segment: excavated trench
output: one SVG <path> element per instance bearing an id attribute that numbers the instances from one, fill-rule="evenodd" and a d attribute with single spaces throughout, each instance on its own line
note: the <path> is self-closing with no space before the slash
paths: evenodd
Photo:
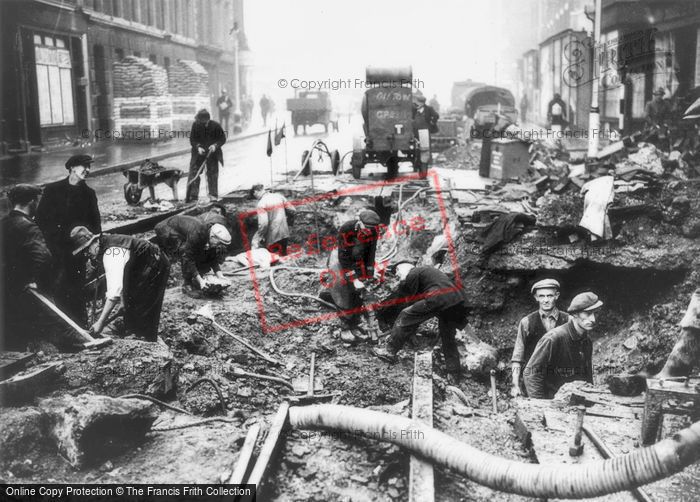
<path id="1" fill-rule="evenodd" d="M 188 317 L 204 303 L 180 294 L 181 272 L 175 264 L 161 320 L 161 335 L 173 355 L 174 388 L 158 395 L 200 417 L 221 416 L 221 400 L 212 386 L 206 383 L 190 387 L 204 377 L 213 380 L 222 392 L 230 423 L 149 434 L 139 450 L 111 459 L 112 467 L 74 472 L 36 445 L 25 456 L 36 460 L 30 470 L 15 464 L 13 474 L 19 480 L 46 479 L 95 482 L 143 479 L 217 481 L 220 471 L 230 468 L 247 429 L 252 423 L 268 421 L 282 401 L 292 393 L 276 383 L 235 377 L 231 368 L 239 367 L 251 372 L 291 378 L 308 376 L 310 352 L 315 352 L 317 373 L 324 380 L 324 392 L 338 393 L 337 403 L 409 415 L 414 351 L 435 344 L 435 325 L 426 323 L 393 366 L 374 358 L 367 343 L 349 345 L 340 339 L 341 324 L 338 320 L 295 326 L 280 332 L 264 334 L 260 327 L 258 304 L 248 275 L 237 277 L 222 299 L 213 302 L 216 321 L 282 362 L 279 368 L 255 357 L 211 324 L 186 322 Z M 501 362 L 498 387 L 502 413 L 490 417 L 491 401 L 484 381 L 468 378 L 461 387 L 469 400 L 468 407 L 445 390 L 443 359 L 439 350 L 434 352 L 435 398 L 435 427 L 485 451 L 529 463 L 534 460 L 512 431 L 513 411 L 506 397 L 509 386 L 505 364 L 509 359 L 518 320 L 536 307 L 528 291 L 532 282 L 544 276 L 555 276 L 563 285 L 560 307 L 564 308 L 576 293 L 591 288 L 605 303 L 596 335 L 594 362 L 599 381 L 612 371 L 658 367 L 677 334 L 676 326 L 692 285 L 698 282 L 694 255 L 670 268 L 623 267 L 583 259 L 554 270 L 541 268 L 541 261 L 532 260 L 533 266 L 510 269 L 479 260 L 459 249 L 466 243 L 478 241 L 467 229 L 454 235 L 461 274 L 472 304 L 467 330 L 498 349 Z M 396 447 L 361 438 L 294 432 L 288 434 L 279 459 L 269 477 L 271 500 L 406 499 L 408 456 Z M 122 364 L 120 357 L 152 364 L 156 359 L 136 347 L 108 356 L 66 356 L 73 366 L 63 390 L 74 393 L 90 390 L 116 396 L 131 392 L 156 393 L 151 382 L 141 380 L 138 368 L 126 379 L 95 369 Z M 319 204 L 318 218 L 308 209 L 299 211 L 291 241 L 304 245 L 304 236 L 317 232 L 331 236 L 345 219 L 370 203 L 369 199 L 349 198 Z M 273 324 L 305 319 L 330 310 L 308 299 L 277 295 L 264 272 L 258 275 L 260 297 L 268 321 Z M 437 207 L 430 199 L 416 200 L 405 207 L 403 217 L 423 216 L 427 229 L 407 234 L 397 245 L 397 256 L 420 258 L 444 225 Z M 442 469 L 436 469 L 436 500 L 456 500 L 468 493 L 470 500 L 526 500 L 482 487 Z M 283 291 L 319 294 L 319 283 L 316 275 L 283 271 L 274 276 Z M 290 265 L 324 269 L 325 255 L 303 255 Z M 390 277 L 372 293 L 380 298 L 388 293 L 396 280 Z M 393 247 L 388 240 L 379 244 L 378 257 Z M 187 460 L 198 466 L 188 471 L 176 467 Z M 243 211 L 252 203 L 236 203 L 235 210 Z M 163 422 L 177 421 L 177 416 L 169 412 Z"/>

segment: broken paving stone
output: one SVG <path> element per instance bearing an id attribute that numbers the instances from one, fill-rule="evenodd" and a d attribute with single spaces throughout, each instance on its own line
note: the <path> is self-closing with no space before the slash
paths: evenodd
<path id="1" fill-rule="evenodd" d="M 394 499 L 399 498 L 400 494 L 399 490 L 393 487 L 392 487 L 388 489 L 387 492 L 390 497 Z"/>
<path id="2" fill-rule="evenodd" d="M 498 351 L 490 345 L 480 340 L 472 333 L 465 331 L 465 342 L 459 345 L 460 360 L 465 369 L 475 375 L 490 375 L 490 370 L 496 368 L 498 361 Z"/>
<path id="3" fill-rule="evenodd" d="M 48 421 L 46 415 L 36 408 L 4 408 L 0 414 L 0 462 L 0 466 L 11 460 L 45 448 L 46 444 L 46 436 L 48 429 Z"/>
<path id="4" fill-rule="evenodd" d="M 49 418 L 49 434 L 55 441 L 61 454 L 74 467 L 79 468 L 108 456 L 117 455 L 141 442 L 158 415 L 158 409 L 155 404 L 145 400 L 116 398 L 88 393 L 75 397 L 67 395 L 61 397 L 44 399 L 39 402 L 39 407 Z"/>
<path id="5" fill-rule="evenodd" d="M 308 454 L 310 450 L 309 449 L 308 447 L 301 445 L 297 444 L 292 447 L 291 452 L 295 455 L 299 457 L 303 457 L 304 455 Z"/>
<path id="6" fill-rule="evenodd" d="M 249 387 L 239 387 L 236 392 L 237 396 L 242 397 L 248 397 L 252 396 L 253 393 L 251 388 Z"/>
<path id="7" fill-rule="evenodd" d="M 351 475 L 349 478 L 353 481 L 358 482 L 356 483 L 366 484 L 369 482 L 369 478 L 364 476 L 356 475 Z"/>

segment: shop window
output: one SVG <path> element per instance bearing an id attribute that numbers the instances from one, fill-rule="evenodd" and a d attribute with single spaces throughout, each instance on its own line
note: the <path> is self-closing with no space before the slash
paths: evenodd
<path id="1" fill-rule="evenodd" d="M 74 111 L 72 69 L 70 53 L 65 47 L 65 40 L 47 36 L 43 36 L 43 44 L 37 44 L 37 37 L 34 37 L 35 43 L 35 53 L 37 84 L 40 119 L 40 126 L 74 125 Z"/>

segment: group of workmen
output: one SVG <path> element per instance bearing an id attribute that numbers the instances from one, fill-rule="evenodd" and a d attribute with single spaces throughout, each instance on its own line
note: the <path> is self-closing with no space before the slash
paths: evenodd
<path id="1" fill-rule="evenodd" d="M 199 216 L 175 215 L 156 225 L 154 242 L 132 236 L 103 233 L 96 194 L 85 182 L 93 159 L 85 155 L 72 156 L 66 163 L 69 176 L 42 189 L 33 185 L 17 185 L 7 194 L 12 208 L 2 222 L 3 314 L 3 349 L 21 349 L 31 335 L 45 339 L 57 321 L 44 314 L 30 291 L 40 291 L 54 301 L 61 310 L 95 336 L 100 336 L 118 305 L 123 307 L 124 334 L 156 342 L 164 294 L 170 275 L 170 261 L 179 258 L 184 280 L 183 291 L 199 299 L 210 280 L 226 281 L 220 266 L 233 247 L 260 249 L 281 260 L 287 253 L 295 211 L 282 194 L 268 191 L 261 185 L 254 185 L 249 193 L 257 202 L 257 230 L 246 243 L 245 232 L 233 239 L 231 221 L 224 206 L 215 202 L 209 211 Z M 593 381 L 591 332 L 595 327 L 602 301 L 591 291 L 576 295 L 564 313 L 557 306 L 561 284 L 550 277 L 533 284 L 531 291 L 540 308 L 520 320 L 512 358 L 512 395 L 551 399 L 563 384 L 576 380 Z M 440 270 L 440 259 L 418 266 L 413 260 L 398 260 L 389 268 L 399 280 L 398 286 L 382 303 L 375 317 L 388 333 L 384 343 L 372 350 L 376 356 L 393 364 L 398 353 L 424 322 L 437 317 L 448 382 L 458 383 L 462 372 L 455 334 L 467 324 L 468 301 L 459 279 Z M 367 282 L 383 282 L 387 267 L 375 262 L 378 242 L 392 212 L 376 204 L 360 211 L 338 228 L 336 243 L 327 260 L 327 270 L 343 279 L 321 288 L 320 300 L 338 309 L 347 330 L 362 330 L 363 318 L 373 321 L 367 307 Z M 684 331 L 663 372 L 672 376 L 689 371 L 700 353 L 700 290 L 696 292 L 681 326 Z M 102 272 L 104 276 L 105 289 L 103 309 L 88 324 L 86 302 L 91 291 L 95 299 Z"/>

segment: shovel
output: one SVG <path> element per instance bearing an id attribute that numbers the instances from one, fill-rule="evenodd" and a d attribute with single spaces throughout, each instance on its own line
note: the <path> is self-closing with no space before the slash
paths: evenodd
<path id="1" fill-rule="evenodd" d="M 82 328 L 52 302 L 43 295 L 34 289 L 30 288 L 28 290 L 30 294 L 31 294 L 58 316 L 86 341 L 81 345 L 85 348 L 99 348 L 110 344 L 114 341 L 110 338 L 105 338 L 97 339 L 92 337 L 86 330 Z"/>
<path id="2" fill-rule="evenodd" d="M 323 390 L 323 381 L 315 375 L 315 352 L 312 352 L 311 357 L 309 375 L 308 377 L 297 377 L 292 382 L 293 388 L 295 392 L 303 394 L 292 398 L 290 400 L 300 403 L 306 403 L 332 399 L 336 394 L 315 394 L 315 391 L 319 390 Z"/>
<path id="3" fill-rule="evenodd" d="M 296 390 L 293 384 L 287 380 L 283 378 L 269 375 L 266 375 L 249 372 L 237 367 L 230 367 L 229 370 L 231 374 L 236 377 L 243 378 L 252 378 L 256 379 L 265 380 L 278 383 L 283 385 L 291 390 Z"/>
<path id="4" fill-rule="evenodd" d="M 240 336 L 234 334 L 215 321 L 214 315 L 211 303 L 208 303 L 195 312 L 193 317 L 194 317 L 195 322 L 197 317 L 201 317 L 210 321 L 213 325 L 226 334 L 248 349 L 252 352 L 268 362 L 277 365 L 281 365 L 281 363 L 253 346 Z M 188 318 L 189 323 L 192 317 Z"/>

